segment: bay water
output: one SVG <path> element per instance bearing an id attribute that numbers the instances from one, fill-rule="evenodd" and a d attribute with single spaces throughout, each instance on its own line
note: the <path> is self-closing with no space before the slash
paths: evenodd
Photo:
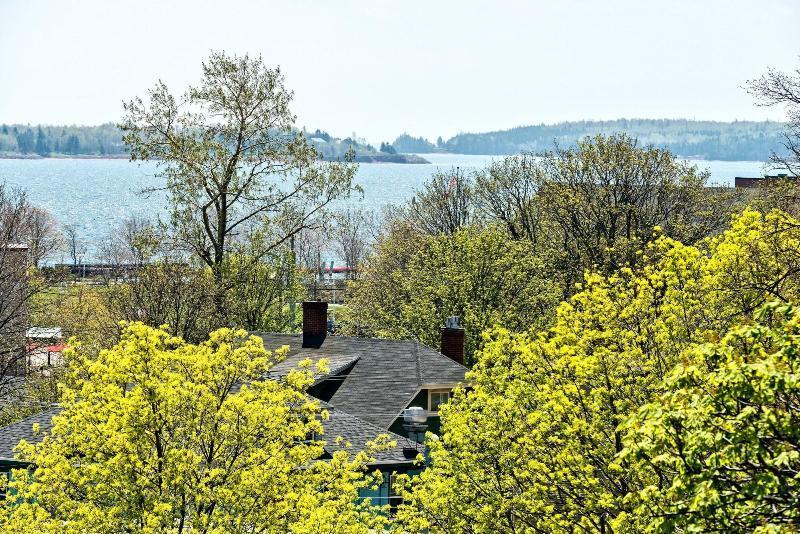
<path id="1" fill-rule="evenodd" d="M 74 225 L 87 247 L 87 262 L 96 256 L 96 244 L 121 222 L 133 214 L 153 219 L 165 213 L 166 195 L 162 193 L 141 194 L 144 190 L 162 185 L 161 180 L 155 176 L 155 164 L 136 164 L 123 159 L 53 159 L 0 159 L 0 183 L 25 190 L 31 202 L 48 209 L 61 225 Z M 355 180 L 363 189 L 363 195 L 348 202 L 367 210 L 378 209 L 387 204 L 398 204 L 409 200 L 438 169 L 445 170 L 457 167 L 467 171 L 483 167 L 502 156 L 459 155 L 455 154 L 423 154 L 430 164 L 403 164 L 361 163 Z M 713 185 L 733 185 L 734 176 L 758 176 L 764 173 L 764 163 L 755 161 L 698 161 L 692 162 L 702 169 L 709 169 Z M 57 257 L 52 260 L 58 263 L 66 261 L 66 257 Z"/>

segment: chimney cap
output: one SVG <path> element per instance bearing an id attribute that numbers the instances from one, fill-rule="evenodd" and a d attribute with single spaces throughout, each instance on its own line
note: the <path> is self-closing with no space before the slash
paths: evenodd
<path id="1" fill-rule="evenodd" d="M 451 316 L 446 319 L 445 323 L 445 327 L 449 329 L 460 329 L 459 320 L 459 316 Z"/>

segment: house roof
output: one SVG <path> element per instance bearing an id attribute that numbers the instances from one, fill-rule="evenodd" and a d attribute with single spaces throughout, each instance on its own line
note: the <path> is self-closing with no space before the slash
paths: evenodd
<path id="1" fill-rule="evenodd" d="M 341 377 L 342 383 L 329 401 L 332 406 L 383 429 L 388 429 L 421 389 L 434 385 L 453 385 L 465 381 L 466 368 L 438 352 L 416 341 L 361 338 L 341 336 L 328 336 L 320 348 L 302 348 L 302 334 L 257 334 L 262 338 L 267 349 L 273 350 L 285 345 L 290 346 L 287 359 L 272 368 L 276 375 L 284 374 L 308 357 L 314 361 L 324 358 L 329 361 L 330 375 L 335 375 L 334 369 L 352 368 L 346 376 Z"/>
<path id="2" fill-rule="evenodd" d="M 58 327 L 30 327 L 26 332 L 26 338 L 31 339 L 51 339 L 62 338 L 62 329 Z"/>
<path id="3" fill-rule="evenodd" d="M 0 460 L 7 460 L 14 459 L 16 453 L 14 449 L 19 443 L 23 439 L 29 442 L 34 443 L 40 441 L 52 428 L 52 418 L 60 412 L 61 408 L 57 406 L 53 406 L 41 412 L 1 428 L 0 429 Z M 39 434 L 33 432 L 33 425 L 39 423 Z"/>
<path id="4" fill-rule="evenodd" d="M 409 454 L 403 451 L 419 450 L 419 444 L 404 437 L 382 429 L 351 414 L 342 411 L 326 403 L 322 403 L 322 407 L 328 411 L 328 420 L 322 422 L 325 433 L 323 439 L 327 441 L 324 449 L 330 453 L 340 450 L 347 450 L 356 452 L 366 450 L 368 442 L 383 434 L 388 435 L 395 445 L 389 449 L 374 453 L 374 461 L 370 465 L 408 463 L 413 463 L 417 453 Z M 337 443 L 337 436 L 343 437 L 344 442 Z"/>
<path id="5" fill-rule="evenodd" d="M 376 454 L 374 465 L 408 463 L 414 461 L 403 450 L 418 447 L 415 442 L 387 430 L 422 388 L 453 385 L 464 381 L 466 368 L 438 352 L 415 341 L 358 338 L 339 336 L 328 336 L 320 348 L 302 348 L 302 334 L 260 334 L 267 349 L 273 350 L 285 345 L 289 346 L 288 358 L 271 368 L 270 378 L 281 378 L 307 358 L 316 361 L 323 358 L 328 360 L 329 374 L 317 376 L 319 381 L 349 369 L 350 373 L 334 378 L 343 381 L 328 403 L 320 403 L 329 412 L 329 419 L 323 422 L 326 443 L 325 450 L 331 452 L 345 448 L 344 444 L 336 442 L 336 437 L 341 436 L 356 451 L 365 449 L 367 443 L 381 434 L 388 434 L 397 446 Z M 51 418 L 60 411 L 58 407 L 52 407 L 40 413 L 0 429 L 0 458 L 13 459 L 15 446 L 23 439 L 32 442 L 38 441 L 52 427 Z M 33 433 L 33 423 L 39 423 L 41 431 L 38 435 Z"/>

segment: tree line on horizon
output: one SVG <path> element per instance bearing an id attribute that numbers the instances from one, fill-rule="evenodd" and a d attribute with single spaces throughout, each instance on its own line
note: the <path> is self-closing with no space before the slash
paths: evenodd
<path id="1" fill-rule="evenodd" d="M 435 142 L 403 133 L 392 142 L 384 142 L 377 148 L 362 140 L 351 137 L 340 139 L 318 129 L 313 132 L 302 131 L 325 159 L 342 158 L 351 147 L 356 154 L 421 154 L 438 152 L 464 154 L 510 155 L 526 152 L 539 153 L 557 146 L 565 148 L 574 146 L 586 136 L 624 134 L 637 138 L 640 143 L 666 149 L 679 157 L 712 160 L 739 160 L 762 161 L 768 159 L 774 150 L 782 144 L 783 123 L 771 121 L 743 121 L 725 122 L 678 119 L 618 119 L 607 121 L 580 121 L 522 126 L 500 131 L 477 133 L 461 133 L 447 140 L 439 136 Z M 128 154 L 119 127 L 111 122 L 95 126 L 77 126 L 0 124 L 0 156 L 46 157 L 53 156 L 120 156 Z"/>
<path id="2" fill-rule="evenodd" d="M 105 156 L 123 155 L 127 153 L 120 131 L 113 123 L 106 123 L 95 126 L 70 126 L 7 124 L 0 124 L 0 156 L 7 155 L 36 156 L 46 157 L 52 155 L 82 155 Z"/>
<path id="3" fill-rule="evenodd" d="M 97 126 L 76 126 L 13 124 L 0 124 L 0 157 L 20 157 L 84 156 L 109 157 L 126 156 L 129 152 L 123 141 L 123 133 L 117 124 L 105 123 Z M 390 143 L 382 142 L 378 149 L 362 139 L 351 136 L 340 138 L 335 137 L 323 130 L 307 131 L 303 129 L 302 134 L 314 147 L 322 159 L 344 159 L 350 150 L 355 156 L 397 153 Z"/>
<path id="4" fill-rule="evenodd" d="M 746 160 L 761 161 L 769 158 L 776 146 L 781 146 L 784 123 L 769 121 L 735 121 L 731 122 L 701 121 L 682 119 L 618 119 L 607 121 L 580 121 L 522 126 L 500 131 L 477 133 L 461 133 L 445 141 L 440 136 L 435 143 L 425 138 L 403 134 L 394 140 L 393 146 L 401 153 L 421 153 L 444 152 L 462 154 L 508 155 L 526 152 L 537 153 L 551 149 L 556 145 L 566 148 L 574 146 L 586 136 L 624 134 L 637 138 L 641 144 L 664 148 L 679 157 L 712 160 Z"/>

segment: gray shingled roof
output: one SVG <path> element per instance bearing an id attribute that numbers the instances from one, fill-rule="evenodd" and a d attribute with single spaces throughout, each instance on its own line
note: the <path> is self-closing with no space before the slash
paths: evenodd
<path id="1" fill-rule="evenodd" d="M 290 348 L 287 359 L 274 367 L 269 374 L 274 378 L 280 378 L 306 358 L 316 361 L 322 358 L 327 358 L 330 376 L 352 367 L 349 373 L 342 378 L 342 384 L 328 403 L 322 403 L 329 413 L 329 419 L 323 422 L 325 430 L 326 450 L 331 453 L 343 447 L 335 442 L 337 436 L 344 437 L 354 451 L 363 450 L 367 442 L 382 434 L 388 434 L 398 444 L 391 449 L 377 454 L 375 464 L 408 463 L 414 459 L 404 455 L 403 448 L 415 448 L 415 442 L 387 430 L 423 386 L 456 384 L 464 381 L 466 368 L 434 350 L 414 341 L 407 341 L 329 336 L 319 349 L 302 348 L 302 334 L 263 334 L 266 349 L 275 349 L 287 344 Z M 59 408 L 53 407 L 41 413 L 0 429 L 0 458 L 13 458 L 16 445 L 23 439 L 32 442 L 38 441 L 52 426 L 51 417 L 59 412 Z M 34 435 L 32 426 L 38 422 L 42 433 Z"/>
<path id="2" fill-rule="evenodd" d="M 352 366 L 352 370 L 343 379 L 343 383 L 329 401 L 334 407 L 387 430 L 424 385 L 446 385 L 464 382 L 466 368 L 438 352 L 416 341 L 360 338 L 340 336 L 328 336 L 320 348 L 302 348 L 302 334 L 258 334 L 264 341 L 266 348 L 273 350 L 287 344 L 290 349 L 286 360 L 274 368 L 277 374 L 285 373 L 287 369 L 295 366 L 306 357 L 315 361 L 322 358 L 327 358 L 333 375 L 333 368 Z"/>
<path id="3" fill-rule="evenodd" d="M 0 428 L 0 459 L 13 459 L 16 454 L 14 450 L 21 440 L 25 439 L 27 442 L 35 443 L 41 440 L 52 428 L 52 417 L 60 412 L 60 407 L 54 406 L 44 411 L 4 427 Z M 33 427 L 35 423 L 39 424 L 40 430 L 39 434 L 34 434 Z"/>
<path id="4" fill-rule="evenodd" d="M 416 450 L 420 448 L 419 444 L 402 436 L 389 432 L 325 403 L 321 403 L 323 408 L 328 411 L 329 417 L 327 421 L 323 421 L 324 435 L 319 439 L 326 440 L 325 451 L 332 452 L 345 449 L 354 452 L 366 450 L 368 442 L 374 440 L 378 435 L 386 434 L 395 442 L 395 446 L 387 450 L 375 453 L 375 461 L 370 465 L 386 464 L 411 463 L 415 460 L 416 454 L 405 455 L 404 450 Z M 337 436 L 342 437 L 347 443 L 337 443 Z"/>

